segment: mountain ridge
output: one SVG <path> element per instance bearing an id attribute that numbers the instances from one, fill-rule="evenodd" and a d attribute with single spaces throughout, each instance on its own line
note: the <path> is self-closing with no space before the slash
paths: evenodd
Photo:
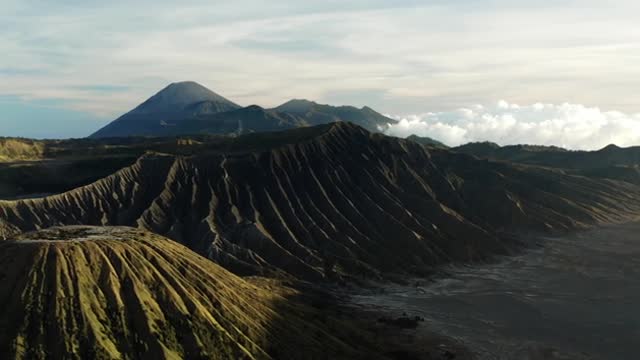
<path id="1" fill-rule="evenodd" d="M 569 150 L 554 146 L 518 145 L 500 146 L 496 144 L 484 143 L 471 143 L 450 149 L 453 151 L 496 161 L 504 161 L 542 167 L 555 168 L 572 174 L 597 178 L 618 180 L 640 185 L 640 173 L 638 169 L 640 162 L 640 147 L 636 146 L 623 148 L 612 144 L 595 151 Z"/>
<path id="2" fill-rule="evenodd" d="M 426 274 L 439 264 L 482 260 L 494 254 L 507 252 L 512 243 L 500 235 L 514 230 L 562 231 L 629 219 L 639 210 L 640 187 L 628 183 L 569 175 L 560 171 L 491 162 L 444 150 L 426 148 L 413 142 L 371 133 L 355 125 L 341 122 L 312 128 L 301 128 L 278 133 L 248 135 L 228 141 L 239 144 L 238 150 L 209 152 L 200 148 L 195 155 L 146 154 L 133 165 L 95 183 L 69 192 L 40 199 L 0 202 L 0 238 L 17 232 L 52 226 L 78 224 L 135 226 L 170 237 L 238 274 L 291 276 L 316 281 L 337 278 L 381 277 L 394 273 Z"/>
<path id="3" fill-rule="evenodd" d="M 309 125 L 318 125 L 338 121 L 345 121 L 353 123 L 366 129 L 372 132 L 378 132 L 382 129 L 386 128 L 389 124 L 393 124 L 398 121 L 387 117 L 366 106 L 359 109 L 353 106 L 335 106 L 322 104 L 304 99 L 293 99 L 273 109 L 280 112 L 286 112 L 300 116 L 307 121 Z"/>
<path id="4" fill-rule="evenodd" d="M 413 134 L 405 138 L 408 140 L 416 142 L 421 144 L 424 145 L 442 148 L 444 149 L 448 149 L 450 147 L 437 140 L 430 137 L 420 136 Z"/>
<path id="5" fill-rule="evenodd" d="M 298 127 L 318 125 L 339 121 L 353 122 L 372 131 L 379 131 L 395 121 L 378 113 L 366 106 L 360 109 L 350 106 L 338 106 L 324 105 L 306 100 L 292 100 L 273 109 L 266 109 L 253 105 L 243 108 L 199 84 L 191 81 L 170 84 L 132 110 L 123 115 L 88 137 L 93 138 L 123 137 L 136 136 L 147 136 L 151 137 L 189 135 L 206 133 L 235 135 L 250 132 L 275 131 Z M 263 113 L 255 112 L 256 108 L 260 108 Z"/>

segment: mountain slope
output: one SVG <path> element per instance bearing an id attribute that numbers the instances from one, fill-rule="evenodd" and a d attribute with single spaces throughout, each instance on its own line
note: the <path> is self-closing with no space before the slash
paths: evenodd
<path id="1" fill-rule="evenodd" d="M 266 110 L 258 106 L 254 105 L 247 107 L 221 113 L 196 115 L 190 118 L 182 120 L 174 126 L 165 128 L 163 132 L 158 132 L 158 136 L 170 136 L 204 134 L 216 134 L 225 135 L 233 134 L 237 135 L 255 132 L 267 132 L 276 131 L 308 126 L 306 121 L 295 116 L 285 113 L 281 113 L 271 110 Z"/>
<path id="2" fill-rule="evenodd" d="M 152 137 L 162 137 L 201 134 L 240 134 L 252 132 L 273 131 L 342 121 L 354 123 L 372 131 L 376 131 L 396 121 L 382 115 L 367 107 L 359 109 L 349 106 L 334 107 L 303 100 L 293 100 L 274 109 L 266 110 L 254 105 L 243 108 L 202 86 L 194 82 L 182 82 L 171 84 L 138 106 L 90 136 L 92 138 L 125 137 L 141 136 Z"/>
<path id="3" fill-rule="evenodd" d="M 157 235 L 130 228 L 71 227 L 50 229 L 22 235 L 13 240 L 0 241 L 0 334 L 0 357 L 6 358 L 53 359 L 197 359 L 345 358 L 364 357 L 356 348 L 374 346 L 350 333 L 348 327 L 304 304 L 289 298 L 297 292 L 269 282 L 251 283 L 239 278 L 181 245 Z M 362 345 L 349 346 L 352 341 L 363 341 Z"/>
<path id="4" fill-rule="evenodd" d="M 296 115 L 306 120 L 309 125 L 317 125 L 340 121 L 349 122 L 353 123 L 373 132 L 377 132 L 389 124 L 397 122 L 396 120 L 383 116 L 367 106 L 360 109 L 350 106 L 333 106 L 320 104 L 306 100 L 294 99 L 275 108 L 276 111 Z"/>
<path id="5" fill-rule="evenodd" d="M 223 112 L 241 108 L 239 106 L 208 89 L 194 82 L 187 81 L 171 84 L 138 106 L 90 136 L 94 138 L 134 136 L 156 136 L 166 132 L 167 128 L 174 126 L 182 120 L 193 116 Z"/>
<path id="6" fill-rule="evenodd" d="M 640 211 L 640 187 L 627 183 L 568 175 L 561 171 L 491 162 L 445 150 L 429 149 L 413 142 L 370 133 L 354 125 L 342 122 L 318 127 L 242 136 L 210 149 L 200 147 L 194 156 L 150 154 L 142 157 L 135 164 L 93 184 L 44 199 L 0 202 L 0 237 L 24 230 L 68 224 L 126 225 L 137 226 L 168 236 L 239 274 L 280 274 L 315 280 L 336 277 L 376 277 L 395 272 L 423 273 L 444 262 L 480 260 L 491 254 L 504 252 L 509 245 L 500 234 L 518 230 L 559 231 L 630 218 Z"/>
<path id="7" fill-rule="evenodd" d="M 414 134 L 407 137 L 407 140 L 413 141 L 421 144 L 424 145 L 446 149 L 450 147 L 441 142 L 432 138 L 428 137 L 419 136 Z"/>

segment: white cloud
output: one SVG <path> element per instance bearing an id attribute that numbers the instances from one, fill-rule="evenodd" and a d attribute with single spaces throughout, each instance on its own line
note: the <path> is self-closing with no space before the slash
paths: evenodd
<path id="1" fill-rule="evenodd" d="M 0 77 L 0 94 L 29 99 L 61 99 L 71 108 L 115 116 L 127 111 L 171 81 L 196 80 L 239 103 L 272 106 L 297 96 L 324 101 L 336 92 L 378 91 L 385 94 L 367 105 L 386 112 L 399 113 L 440 110 L 507 98 L 519 103 L 567 101 L 592 104 L 634 112 L 639 110 L 635 94 L 640 86 L 640 45 L 637 1 L 615 0 L 604 3 L 598 0 L 548 2 L 493 0 L 465 1 L 437 1 L 397 0 L 390 9 L 387 1 L 310 1 L 275 0 L 266 5 L 258 0 L 220 1 L 186 0 L 179 6 L 167 0 L 137 2 L 123 1 L 48 2 L 40 0 L 7 0 L 0 17 Z M 129 89 L 117 94 L 92 93 L 78 89 L 93 85 L 124 85 Z"/>
<path id="2" fill-rule="evenodd" d="M 501 145 L 518 144 L 531 144 L 554 145 L 572 149 L 595 150 L 612 143 L 621 146 L 640 145 L 640 114 L 627 114 L 617 111 L 604 111 L 595 107 L 566 103 L 560 105 L 536 103 L 532 105 L 521 106 L 501 100 L 492 106 L 476 105 L 470 108 L 463 108 L 452 111 L 432 112 L 417 115 L 401 116 L 392 116 L 400 122 L 389 127 L 385 132 L 392 136 L 406 137 L 412 134 L 431 137 L 452 146 L 477 141 L 492 141 Z"/>

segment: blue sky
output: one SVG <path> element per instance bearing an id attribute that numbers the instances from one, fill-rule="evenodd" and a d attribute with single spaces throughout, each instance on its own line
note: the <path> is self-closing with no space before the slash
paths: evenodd
<path id="1" fill-rule="evenodd" d="M 511 104 L 576 104 L 606 112 L 616 111 L 633 120 L 640 111 L 636 96 L 640 85 L 640 24 L 637 20 L 640 7 L 637 1 L 624 0 L 536 1 L 531 0 L 343 1 L 242 0 L 236 1 L 86 1 L 2 0 L 0 23 L 0 136 L 65 137 L 86 135 L 130 109 L 172 81 L 195 80 L 239 104 L 275 106 L 291 98 L 304 98 L 335 104 L 368 105 L 387 114 L 404 117 L 433 112 L 447 112 L 480 104 L 494 105 L 503 98 Z"/>

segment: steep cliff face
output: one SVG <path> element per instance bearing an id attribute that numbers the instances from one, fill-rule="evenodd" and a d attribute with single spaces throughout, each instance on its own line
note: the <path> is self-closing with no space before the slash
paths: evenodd
<path id="1" fill-rule="evenodd" d="M 322 316 L 313 308 L 293 298 L 297 291 L 266 281 L 253 283 L 243 280 L 181 245 L 160 236 L 133 228 L 83 227 L 54 228 L 27 234 L 0 243 L 0 357 L 22 359 L 188 359 L 366 358 L 359 350 L 370 345 L 372 354 L 376 349 L 327 315 Z M 336 329 L 328 329 L 332 322 Z M 353 341 L 362 344 L 348 345 Z"/>
<path id="2" fill-rule="evenodd" d="M 239 274 L 287 274 L 311 280 L 319 280 L 327 276 L 381 276 L 389 272 L 424 272 L 444 262 L 474 260 L 505 251 L 507 245 L 499 234 L 514 230 L 564 230 L 601 222 L 617 221 L 637 214 L 640 209 L 640 188 L 628 183 L 566 175 L 562 172 L 491 162 L 444 150 L 428 149 L 414 142 L 372 134 L 361 128 L 347 123 L 338 123 L 311 129 L 301 129 L 275 135 L 273 144 L 267 149 L 268 137 L 238 138 L 238 146 L 255 150 L 246 151 L 230 146 L 234 152 L 204 151 L 195 156 L 145 155 L 133 165 L 93 184 L 48 198 L 0 203 L 0 228 L 5 237 L 17 231 L 72 224 L 119 225 L 137 226 L 168 236 Z M 262 147 L 259 151 L 248 139 L 260 140 Z"/>

